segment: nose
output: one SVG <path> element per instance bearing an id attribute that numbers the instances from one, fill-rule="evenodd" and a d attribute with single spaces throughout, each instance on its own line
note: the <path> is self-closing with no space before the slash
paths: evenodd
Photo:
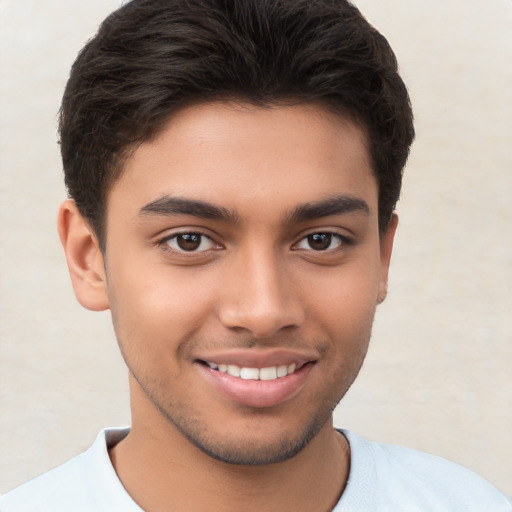
<path id="1" fill-rule="evenodd" d="M 270 251 L 249 254 L 240 254 L 230 267 L 229 283 L 224 283 L 224 293 L 218 308 L 219 319 L 224 326 L 232 330 L 247 331 L 257 338 L 268 338 L 283 329 L 297 327 L 301 325 L 304 320 L 305 315 L 302 303 L 294 291 L 296 288 L 286 268 L 286 264 Z"/>

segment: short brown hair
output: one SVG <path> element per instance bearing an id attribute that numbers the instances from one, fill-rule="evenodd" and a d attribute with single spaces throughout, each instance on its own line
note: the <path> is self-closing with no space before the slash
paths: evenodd
<path id="1" fill-rule="evenodd" d="M 104 217 L 108 191 L 121 174 L 124 159 L 135 146 L 154 137 L 162 129 L 171 114 L 189 102 L 237 99 L 260 105 L 271 105 L 286 102 L 321 102 L 336 111 L 347 113 L 362 123 L 368 134 L 373 168 L 379 187 L 379 226 L 384 231 L 400 194 L 403 169 L 414 137 L 413 118 L 408 93 L 398 73 L 396 58 L 386 39 L 367 22 L 355 6 L 344 0 L 132 0 L 113 13 L 102 23 L 97 34 L 83 48 L 75 62 L 64 94 L 60 115 L 60 139 L 66 185 L 81 212 L 90 222 L 104 249 Z"/>

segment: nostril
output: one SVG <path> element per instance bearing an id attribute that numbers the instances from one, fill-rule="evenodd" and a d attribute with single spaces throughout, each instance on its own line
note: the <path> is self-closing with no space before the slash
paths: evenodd
<path id="1" fill-rule="evenodd" d="M 250 308 L 237 304 L 229 307 L 225 306 L 219 309 L 219 318 L 221 323 L 232 331 L 240 333 L 244 332 L 248 332 L 256 339 L 268 338 L 285 329 L 291 329 L 299 327 L 303 323 L 304 315 L 302 309 L 298 305 L 294 305 L 289 303 L 282 304 L 274 304 L 267 307 L 262 306 Z"/>

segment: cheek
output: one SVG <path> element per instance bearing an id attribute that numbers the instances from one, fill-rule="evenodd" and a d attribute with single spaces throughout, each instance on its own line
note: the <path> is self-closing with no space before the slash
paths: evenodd
<path id="1" fill-rule="evenodd" d="M 192 276 L 189 269 L 174 269 L 165 265 L 138 265 L 139 272 L 130 272 L 131 265 L 117 266 L 115 272 L 109 273 L 108 291 L 114 326 L 119 340 L 121 344 L 144 346 L 145 350 L 164 348 L 178 344 L 195 333 L 208 313 L 212 300 L 211 284 L 197 273 Z"/>
<path id="2" fill-rule="evenodd" d="M 371 271 L 372 267 L 366 264 L 362 265 L 354 265 L 349 268 L 340 268 L 331 277 L 327 286 L 319 287 L 310 306 L 315 312 L 319 337 L 327 336 L 330 341 L 327 350 L 329 354 L 326 360 L 330 360 L 334 367 L 333 380 L 332 385 L 338 389 L 344 389 L 349 386 L 357 374 L 367 352 L 374 317 L 376 309 L 379 284 L 379 271 Z"/>
<path id="3" fill-rule="evenodd" d="M 310 283 L 307 287 L 310 292 L 311 304 L 316 304 L 317 313 L 322 316 L 324 320 L 334 326 L 339 325 L 341 329 L 356 330 L 358 325 L 364 325 L 372 321 L 375 311 L 379 292 L 380 278 L 380 269 L 374 258 L 372 263 L 358 262 L 334 270 L 322 281 L 318 280 L 316 284 Z"/>

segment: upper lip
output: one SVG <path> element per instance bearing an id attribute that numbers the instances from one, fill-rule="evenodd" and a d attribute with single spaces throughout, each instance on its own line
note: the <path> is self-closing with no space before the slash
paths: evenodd
<path id="1" fill-rule="evenodd" d="M 234 365 L 241 367 L 256 368 L 264 368 L 269 367 L 295 364 L 298 368 L 309 362 L 315 362 L 318 358 L 318 354 L 311 350 L 307 351 L 286 349 L 231 349 L 231 350 L 203 352 L 195 359 L 207 363 Z"/>

